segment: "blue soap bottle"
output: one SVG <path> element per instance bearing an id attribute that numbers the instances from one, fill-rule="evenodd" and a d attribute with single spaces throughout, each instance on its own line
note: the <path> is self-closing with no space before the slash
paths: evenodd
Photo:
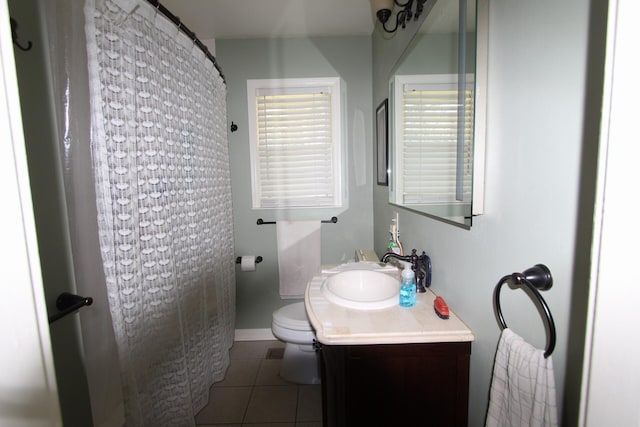
<path id="1" fill-rule="evenodd" d="M 411 264 L 407 262 L 402 262 L 404 265 L 404 269 L 402 272 L 402 279 L 399 296 L 399 305 L 402 307 L 413 307 L 416 303 L 417 298 L 416 293 L 416 288 L 415 275 L 411 267 Z"/>

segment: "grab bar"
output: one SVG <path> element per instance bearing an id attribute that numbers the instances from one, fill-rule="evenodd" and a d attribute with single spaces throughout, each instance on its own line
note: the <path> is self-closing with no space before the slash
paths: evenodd
<path id="1" fill-rule="evenodd" d="M 551 288 L 553 284 L 553 280 L 549 269 L 544 264 L 538 264 L 520 273 L 514 273 L 504 276 L 495 287 L 494 292 L 494 303 L 502 329 L 508 328 L 501 310 L 500 301 L 500 292 L 503 284 L 510 281 L 516 286 L 524 286 L 528 288 L 536 298 L 537 301 L 543 309 L 549 329 L 549 341 L 543 357 L 547 358 L 551 355 L 555 347 L 556 341 L 556 333 L 554 320 L 549 308 L 543 297 L 540 294 L 538 290 L 547 290 Z"/>
<path id="2" fill-rule="evenodd" d="M 257 223 L 257 225 L 263 225 L 272 224 L 276 224 L 276 221 L 265 221 L 261 218 L 258 218 Z M 327 220 L 322 220 L 321 223 L 334 223 L 334 224 L 338 222 L 338 218 L 335 216 L 334 215 L 331 219 Z"/>
<path id="3" fill-rule="evenodd" d="M 89 306 L 93 303 L 93 299 L 90 297 L 84 297 L 66 292 L 62 292 L 58 297 L 56 301 L 56 307 L 60 312 L 48 317 L 49 325 L 85 306 Z"/>

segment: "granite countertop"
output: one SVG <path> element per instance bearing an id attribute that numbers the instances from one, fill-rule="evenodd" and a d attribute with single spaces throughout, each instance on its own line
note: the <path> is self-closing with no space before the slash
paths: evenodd
<path id="1" fill-rule="evenodd" d="M 376 310 L 361 310 L 345 308 L 327 301 L 322 294 L 321 289 L 322 284 L 327 277 L 341 270 L 335 266 L 324 266 L 319 274 L 309 281 L 305 294 L 305 306 L 309 320 L 316 333 L 316 340 L 327 345 L 425 343 L 448 342 L 467 342 L 475 340 L 472 332 L 458 316 L 450 309 L 450 318 L 445 320 L 436 315 L 433 305 L 436 295 L 429 289 L 424 293 L 417 293 L 417 304 L 413 307 L 407 308 L 397 305 L 391 308 Z M 387 269 L 388 274 L 398 274 L 397 270 L 393 271 Z"/>

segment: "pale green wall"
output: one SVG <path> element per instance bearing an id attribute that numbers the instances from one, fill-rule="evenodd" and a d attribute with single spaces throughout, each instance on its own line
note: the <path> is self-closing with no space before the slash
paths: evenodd
<path id="1" fill-rule="evenodd" d="M 261 255 L 264 259 L 255 272 L 243 272 L 237 269 L 237 302 L 236 329 L 251 329 L 270 328 L 272 311 L 293 301 L 280 299 L 278 291 L 278 276 L 275 225 L 256 226 L 257 217 L 266 221 L 281 219 L 328 219 L 335 215 L 339 220 L 337 224 L 323 224 L 322 229 L 322 263 L 332 263 L 353 259 L 355 248 L 371 248 L 373 244 L 371 231 L 373 226 L 372 201 L 372 120 L 373 110 L 371 102 L 371 37 L 347 37 L 216 40 L 216 56 L 223 68 L 227 83 L 227 114 L 229 125 L 232 121 L 238 125 L 238 131 L 228 134 L 233 198 L 235 249 L 237 255 Z M 342 91 L 346 96 L 344 104 L 347 108 L 343 113 L 343 133 L 345 140 L 345 185 L 348 205 L 343 209 L 313 210 L 295 214 L 265 210 L 253 210 L 251 206 L 251 192 L 246 83 L 248 79 L 319 77 L 337 77 L 341 78 Z"/>
<path id="2" fill-rule="evenodd" d="M 426 250 L 433 262 L 433 291 L 443 296 L 450 306 L 471 328 L 476 338 L 472 346 L 469 419 L 472 426 L 484 425 L 492 367 L 500 330 L 493 309 L 493 289 L 502 276 L 543 262 L 552 270 L 555 286 L 543 294 L 555 318 L 558 337 L 553 359 L 560 411 L 565 413 L 563 425 L 575 425 L 584 329 L 584 297 L 587 291 L 588 254 L 590 249 L 589 226 L 593 188 L 592 174 L 594 141 L 584 116 L 594 114 L 586 97 L 598 97 L 587 85 L 587 56 L 590 2 L 586 0 L 524 2 L 520 1 L 490 0 L 488 103 L 485 191 L 485 214 L 473 219 L 473 227 L 468 231 L 388 204 L 387 188 L 374 185 L 374 246 L 379 253 L 385 247 L 389 222 L 394 212 L 398 210 L 404 248 Z M 531 301 L 522 291 L 502 291 L 502 306 L 508 325 L 535 346 L 544 347 L 546 334 L 541 320 Z M 397 40 L 386 41 L 376 32 L 373 36 L 373 105 L 387 97 L 387 78 L 403 44 Z M 603 36 L 596 25 L 591 36 L 597 42 Z M 416 30 L 414 25 L 407 28 L 407 34 Z"/>

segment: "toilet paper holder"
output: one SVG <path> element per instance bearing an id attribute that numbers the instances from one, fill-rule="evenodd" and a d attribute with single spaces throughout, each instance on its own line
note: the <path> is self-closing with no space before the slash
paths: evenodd
<path id="1" fill-rule="evenodd" d="M 258 263 L 262 262 L 263 259 L 262 256 L 257 256 L 255 260 L 256 263 Z M 240 264 L 242 259 L 242 257 L 238 256 L 240 257 L 237 257 L 235 262 L 236 264 Z"/>

